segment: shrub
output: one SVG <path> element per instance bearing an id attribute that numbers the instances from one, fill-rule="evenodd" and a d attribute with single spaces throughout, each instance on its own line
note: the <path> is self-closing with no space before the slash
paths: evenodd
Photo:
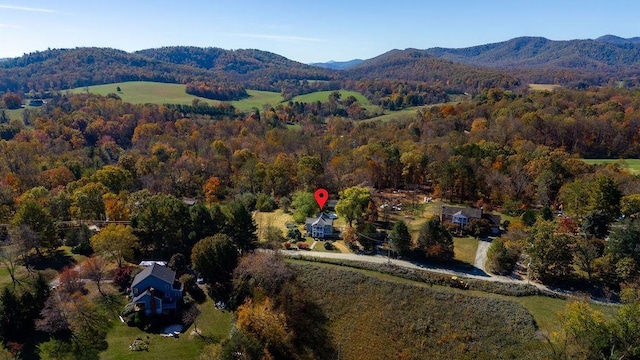
<path id="1" fill-rule="evenodd" d="M 495 239 L 490 246 L 487 253 L 487 263 L 486 265 L 488 270 L 493 273 L 503 275 L 510 274 L 515 266 L 520 254 L 518 250 L 511 247 L 507 247 L 501 239 Z"/>
<path id="2" fill-rule="evenodd" d="M 114 274 L 113 280 L 114 286 L 115 284 L 122 293 L 131 285 L 132 279 L 132 268 L 128 266 L 123 266 L 117 268 Z"/>
<path id="3" fill-rule="evenodd" d="M 291 248 L 291 243 L 287 241 L 288 242 L 284 242 L 283 245 L 286 250 L 290 250 Z"/>
<path id="4" fill-rule="evenodd" d="M 309 245 L 305 242 L 299 241 L 301 242 L 297 242 L 296 244 L 298 248 L 298 249 L 303 250 L 309 250 Z"/>

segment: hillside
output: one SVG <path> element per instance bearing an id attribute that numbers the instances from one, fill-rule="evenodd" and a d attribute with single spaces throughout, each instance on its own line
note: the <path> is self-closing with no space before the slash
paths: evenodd
<path id="1" fill-rule="evenodd" d="M 337 78 L 337 74 L 331 71 L 300 63 L 270 52 L 252 49 L 226 50 L 217 48 L 182 47 L 181 46 L 142 50 L 135 53 L 154 60 L 175 64 L 210 70 L 218 77 L 225 80 L 236 82 L 251 82 L 262 81 L 265 76 L 269 81 L 287 80 L 331 80 Z"/>
<path id="2" fill-rule="evenodd" d="M 609 35 L 593 40 L 581 40 L 555 41 L 540 37 L 521 37 L 502 42 L 458 49 L 434 48 L 425 51 L 429 54 L 458 63 L 497 69 L 510 69 L 510 73 L 535 81 L 548 81 L 550 76 L 554 77 L 555 82 L 565 82 L 585 79 L 592 82 L 601 83 L 607 80 L 600 77 L 615 77 L 622 78 L 636 76 L 640 70 L 640 44 L 638 38 L 625 39 Z"/>
<path id="3" fill-rule="evenodd" d="M 481 88 L 494 87 L 500 87 L 511 88 L 520 84 L 515 77 L 502 74 L 496 70 L 484 69 L 473 66 L 457 63 L 434 56 L 424 50 L 412 49 L 400 50 L 396 49 L 366 61 L 345 71 L 350 78 L 357 79 L 367 78 L 400 80 L 407 81 L 421 81 L 442 86 L 460 91 L 476 91 Z"/>
<path id="4" fill-rule="evenodd" d="M 329 266 L 304 264 L 294 264 L 298 279 L 312 301 L 327 318 L 327 327 L 335 345 L 340 347 L 340 359 L 423 359 L 427 358 L 450 359 L 468 359 L 539 358 L 543 347 L 535 338 L 536 325 L 532 317 L 523 306 L 511 301 L 480 297 L 393 281 L 387 281 L 351 270 Z"/>
<path id="5" fill-rule="evenodd" d="M 279 92 L 286 87 L 283 81 L 294 80 L 295 87 L 300 80 L 331 80 L 336 77 L 331 70 L 322 69 L 292 61 L 278 55 L 257 50 L 238 50 L 234 51 L 211 48 L 172 47 L 172 48 L 150 49 L 132 53 L 106 48 L 91 48 L 57 49 L 31 53 L 18 58 L 0 62 L 0 87 L 4 90 L 27 92 L 31 90 L 42 91 L 67 89 L 86 86 L 131 81 L 148 81 L 172 83 L 185 83 L 198 80 L 224 81 L 243 84 L 248 87 L 260 90 L 275 90 Z M 333 85 L 329 82 L 319 82 L 314 86 L 307 85 L 308 88 L 327 90 Z"/>

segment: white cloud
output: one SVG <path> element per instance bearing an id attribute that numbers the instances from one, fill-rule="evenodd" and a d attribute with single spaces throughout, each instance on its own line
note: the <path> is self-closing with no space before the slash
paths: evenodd
<path id="1" fill-rule="evenodd" d="M 324 39 L 304 37 L 280 35 L 262 34 L 241 33 L 231 34 L 231 35 L 241 37 L 253 38 L 262 39 L 266 39 L 285 42 L 297 42 L 326 43 L 330 41 Z"/>
<path id="2" fill-rule="evenodd" d="M 35 12 L 50 13 L 54 13 L 57 11 L 52 9 L 38 8 L 27 7 L 8 5 L 0 5 L 0 9 L 16 10 L 21 11 Z"/>

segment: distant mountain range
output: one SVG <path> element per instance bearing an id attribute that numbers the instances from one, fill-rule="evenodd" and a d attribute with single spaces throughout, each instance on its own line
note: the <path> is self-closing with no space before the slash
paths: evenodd
<path id="1" fill-rule="evenodd" d="M 348 69 L 357 65 L 361 64 L 365 60 L 358 59 L 354 59 L 352 60 L 339 62 L 341 61 L 331 61 L 323 63 L 312 63 L 308 65 L 329 69 L 338 70 L 343 70 Z"/>
<path id="2" fill-rule="evenodd" d="M 217 48 L 169 47 L 143 50 L 132 53 L 106 48 L 55 49 L 27 54 L 21 57 L 0 61 L 0 89 L 18 91 L 61 89 L 123 81 L 142 80 L 182 83 L 205 80 L 239 83 L 249 88 L 277 91 L 292 94 L 321 89 L 326 90 L 340 88 L 346 80 L 357 81 L 363 79 L 385 79 L 407 81 L 424 81 L 450 91 L 473 91 L 492 86 L 512 87 L 531 82 L 553 83 L 574 86 L 611 84 L 621 79 L 634 86 L 640 85 L 640 37 L 626 39 L 612 35 L 606 35 L 594 40 L 555 41 L 540 37 L 521 37 L 502 42 L 458 49 L 441 48 L 393 50 L 371 59 L 329 63 L 303 64 L 273 53 L 257 50 L 226 50 Z"/>

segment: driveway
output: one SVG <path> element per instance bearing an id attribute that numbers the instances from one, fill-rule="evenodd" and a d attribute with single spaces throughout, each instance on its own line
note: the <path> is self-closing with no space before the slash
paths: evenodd
<path id="1" fill-rule="evenodd" d="M 487 272 L 485 266 L 486 266 L 487 256 L 487 252 L 491 243 L 492 242 L 481 240 L 479 240 L 478 243 L 477 251 L 474 264 L 475 267 L 482 270 L 482 271 Z"/>

